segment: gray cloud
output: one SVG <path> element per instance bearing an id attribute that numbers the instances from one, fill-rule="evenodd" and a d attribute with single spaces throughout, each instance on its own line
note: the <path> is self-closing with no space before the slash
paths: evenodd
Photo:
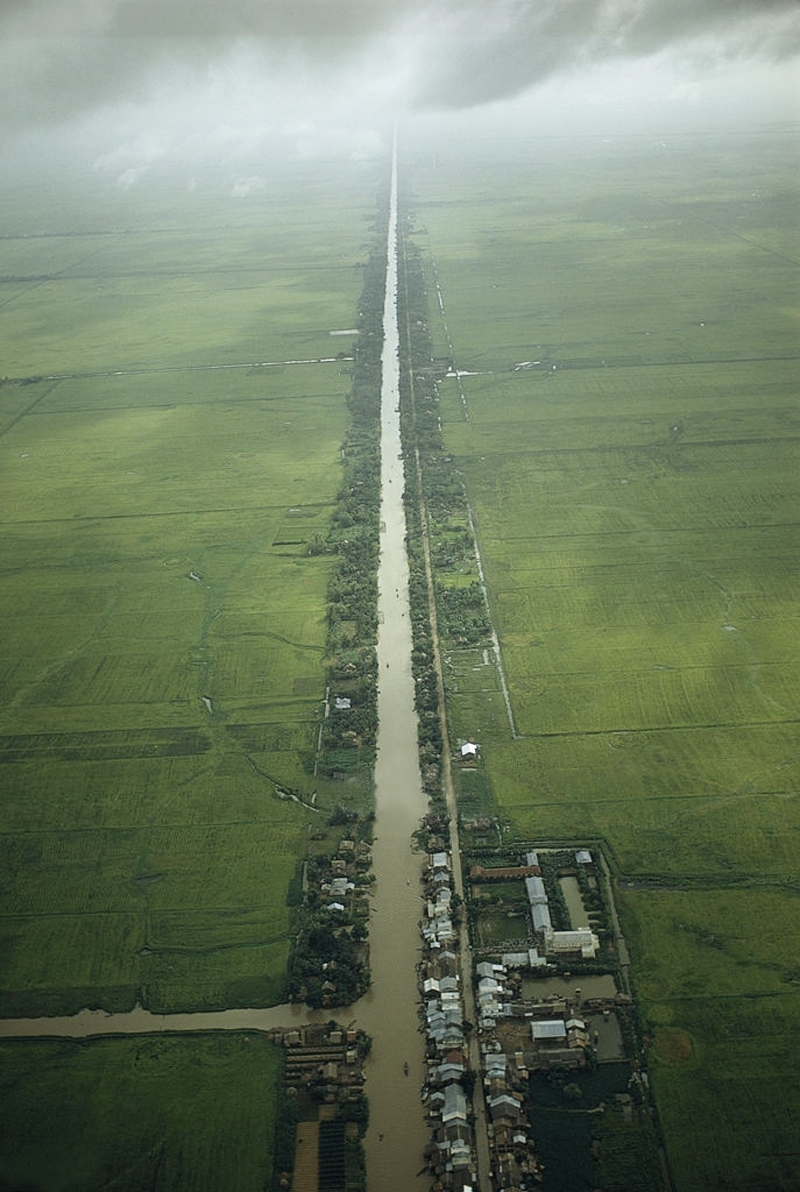
<path id="1" fill-rule="evenodd" d="M 254 119 L 266 124 L 305 118 L 322 107 L 349 120 L 413 109 L 460 109 L 519 95 L 563 73 L 587 71 L 602 63 L 621 62 L 669 52 L 696 56 L 703 72 L 725 63 L 775 62 L 800 53 L 800 5 L 797 0 L 141 0 L 139 0 L 4 0 L 0 17 L 0 125 L 6 132 L 100 118 L 102 113 L 124 109 L 121 122 L 151 119 L 188 129 L 192 106 L 221 130 Z"/>
<path id="2" fill-rule="evenodd" d="M 782 59 L 800 52 L 800 8 L 796 0 L 598 0 L 552 0 L 547 4 L 501 2 L 480 10 L 488 16 L 482 26 L 478 21 L 462 21 L 463 33 L 454 35 L 449 51 L 425 80 L 418 80 L 416 102 L 436 106 L 467 106 L 513 96 L 560 72 L 625 58 L 641 58 L 673 48 L 683 51 L 695 44 L 708 65 L 726 60 Z"/>

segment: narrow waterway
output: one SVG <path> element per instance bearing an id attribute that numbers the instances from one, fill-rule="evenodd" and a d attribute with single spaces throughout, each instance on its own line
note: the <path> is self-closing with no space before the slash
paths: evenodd
<path id="1" fill-rule="evenodd" d="M 246 1008 L 221 1011 L 155 1014 L 139 1006 L 128 1012 L 112 1013 L 101 1010 L 84 1009 L 73 1016 L 0 1019 L 0 1038 L 52 1037 L 89 1038 L 101 1035 L 142 1034 L 165 1032 L 190 1032 L 220 1030 L 250 1030 L 267 1032 L 277 1028 L 289 1028 L 311 1022 L 327 1022 L 331 1017 L 330 1010 L 310 1011 L 298 1004 L 285 1004 L 266 1008 Z"/>
<path id="2" fill-rule="evenodd" d="M 393 156 L 387 255 L 381 407 L 381 462 L 382 476 L 378 654 L 379 675 L 375 837 L 373 859 L 376 884 L 370 930 L 372 989 L 357 1005 L 358 1021 L 374 1038 L 373 1052 L 367 1068 L 367 1093 L 370 1104 L 370 1126 L 366 1140 L 368 1192 L 404 1192 L 430 1184 L 420 1173 L 427 1139 L 420 1098 L 424 1074 L 424 1040 L 418 1030 L 416 965 L 420 957 L 421 856 L 412 850 L 412 836 L 426 810 L 419 767 L 411 656 L 412 644 L 403 498 L 404 481 L 399 411 L 399 339 L 397 315 L 397 173 L 395 149 Z"/>

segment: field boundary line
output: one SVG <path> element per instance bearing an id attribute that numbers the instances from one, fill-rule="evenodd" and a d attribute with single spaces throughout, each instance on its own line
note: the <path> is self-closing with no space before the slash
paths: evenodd
<path id="1" fill-rule="evenodd" d="M 279 360 L 173 365 L 132 368 L 117 370 L 107 369 L 55 374 L 46 374 L 22 377 L 9 377 L 5 383 L 18 384 L 22 383 L 30 384 L 48 381 L 57 381 L 103 377 L 113 377 L 222 370 L 271 368 L 298 365 L 311 365 L 352 362 L 353 356 L 335 356 L 331 357 L 302 358 Z"/>
<path id="2" fill-rule="evenodd" d="M 456 380 L 460 400 L 466 421 L 471 424 L 471 417 L 460 373 L 456 366 L 454 349 L 446 316 L 444 301 L 439 279 L 435 258 L 431 255 L 430 259 L 440 316 L 443 329 L 448 348 L 450 368 L 452 373 Z"/>
<path id="3" fill-rule="evenodd" d="M 661 732 L 673 732 L 696 731 L 712 729 L 740 729 L 744 727 L 769 727 L 783 725 L 800 724 L 800 717 L 788 717 L 783 719 L 726 721 L 707 723 L 667 724 L 644 727 L 627 728 L 622 726 L 597 729 L 575 730 L 561 730 L 524 734 L 526 740 L 573 737 L 589 737 L 619 734 L 645 734 Z"/>
<path id="4" fill-rule="evenodd" d="M 517 729 L 510 697 L 502 656 L 499 639 L 493 621 L 489 604 L 488 593 L 473 513 L 470 503 L 466 499 L 466 505 L 476 562 L 484 601 L 491 629 L 491 640 L 497 674 L 500 684 L 510 728 L 512 739 L 520 739 L 521 735 Z"/>

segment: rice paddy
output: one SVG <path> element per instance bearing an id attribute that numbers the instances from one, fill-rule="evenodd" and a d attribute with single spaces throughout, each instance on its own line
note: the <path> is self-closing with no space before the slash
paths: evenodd
<path id="1" fill-rule="evenodd" d="M 88 1004 L 121 1010 L 139 1001 L 159 1011 L 271 1004 L 282 999 L 290 929 L 287 891 L 305 847 L 311 812 L 277 797 L 276 783 L 330 808 L 340 792 L 312 772 L 325 687 L 326 599 L 331 557 L 307 554 L 311 538 L 325 534 L 340 479 L 353 336 L 333 333 L 354 328 L 373 193 L 360 167 L 311 164 L 247 186 L 208 175 L 187 191 L 187 180 L 164 174 L 123 193 L 108 180 L 57 175 L 57 205 L 39 179 L 13 178 L 4 195 L 0 266 L 5 383 L 0 389 L 0 462 L 4 475 L 0 751 L 4 783 L 2 940 L 5 961 L 0 1013 L 68 1013 Z"/>
<path id="2" fill-rule="evenodd" d="M 797 1117 L 797 1021 L 800 1008 L 792 934 L 798 899 L 797 615 L 796 599 L 798 226 L 791 135 L 777 130 L 760 136 L 460 144 L 409 157 L 405 173 L 413 238 L 424 259 L 435 356 L 464 374 L 438 383 L 444 440 L 471 505 L 518 736 L 514 738 L 491 659 L 451 645 L 445 672 L 451 735 L 482 744 L 483 810 L 495 810 L 523 839 L 602 840 L 618 871 L 618 903 L 632 952 L 632 977 L 645 1028 L 657 1039 L 650 1070 L 677 1190 L 789 1188 L 800 1182 L 800 1161 L 791 1121 Z M 662 1032 L 691 1041 L 691 1060 L 678 1064 Z M 475 812 L 474 780 L 461 773 L 463 811 Z"/>

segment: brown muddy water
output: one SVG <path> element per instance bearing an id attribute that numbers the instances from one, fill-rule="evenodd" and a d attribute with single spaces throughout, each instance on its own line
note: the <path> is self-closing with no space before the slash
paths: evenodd
<path id="1" fill-rule="evenodd" d="M 590 975 L 586 974 L 575 974 L 574 978 L 567 979 L 563 977 L 535 978 L 524 978 L 522 984 L 524 998 L 543 1000 L 550 998 L 573 998 L 577 987 L 581 992 L 581 1000 L 594 999 L 613 999 L 618 991 L 613 975 L 609 974 Z"/>
<path id="2" fill-rule="evenodd" d="M 262 1009 L 247 1008 L 213 1012 L 154 1014 L 138 1006 L 130 1012 L 118 1013 L 85 1009 L 73 1016 L 5 1019 L 0 1021 L 0 1038 L 50 1037 L 87 1038 L 102 1035 L 139 1034 L 166 1032 L 189 1032 L 219 1030 L 250 1030 L 267 1032 L 274 1029 L 298 1026 L 314 1021 L 325 1022 L 331 1018 L 330 1011 L 309 1012 L 302 1006 L 287 1004 Z"/>
<path id="3" fill-rule="evenodd" d="M 424 1042 L 419 1030 L 416 966 L 422 953 L 418 926 L 422 911 L 420 878 L 422 859 L 412 848 L 412 836 L 426 810 L 417 752 L 417 721 L 411 665 L 411 635 L 400 431 L 397 296 L 397 198 L 395 154 L 393 159 L 384 315 L 384 346 L 382 359 L 381 448 L 382 483 L 378 655 L 379 674 L 375 836 L 373 858 L 376 883 L 370 929 L 372 988 L 354 1009 L 359 1023 L 373 1036 L 373 1051 L 367 1067 L 367 1093 L 370 1104 L 370 1125 L 365 1142 L 369 1192 L 407 1192 L 430 1183 L 420 1175 L 427 1138 L 420 1097 L 424 1071 Z"/>
<path id="4" fill-rule="evenodd" d="M 365 1142 L 368 1192 L 410 1192 L 430 1186 L 423 1172 L 423 1152 L 429 1136 L 424 1121 L 420 1092 L 424 1079 L 424 1039 L 419 1030 L 416 966 L 421 956 L 419 926 L 422 910 L 420 877 L 423 857 L 412 849 L 412 836 L 427 808 L 419 768 L 411 656 L 412 647 L 403 496 L 404 479 L 400 436 L 397 298 L 397 192 L 396 152 L 393 156 L 387 259 L 381 411 L 381 457 L 382 477 L 378 655 L 379 675 L 375 837 L 373 848 L 373 869 L 376 879 L 370 926 L 372 988 L 357 1004 L 337 1013 L 340 1020 L 352 1021 L 373 1036 L 373 1049 L 366 1068 L 370 1123 Z M 100 1035 L 217 1030 L 267 1030 L 329 1019 L 331 1011 L 310 1012 L 294 1004 L 261 1009 L 241 1009 L 210 1013 L 157 1015 L 138 1007 L 124 1015 L 88 1010 L 71 1017 L 0 1020 L 0 1037 L 88 1037 Z"/>

